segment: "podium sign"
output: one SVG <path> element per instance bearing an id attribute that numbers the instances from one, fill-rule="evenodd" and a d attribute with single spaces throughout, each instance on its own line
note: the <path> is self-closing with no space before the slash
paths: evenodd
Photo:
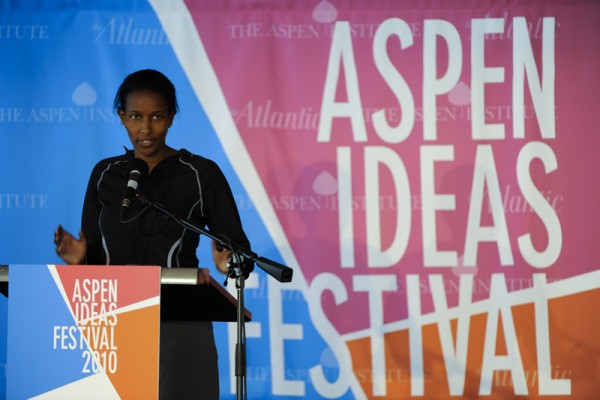
<path id="1" fill-rule="evenodd" d="M 10 265 L 10 300 L 8 306 L 7 399 L 120 399 L 158 398 L 158 377 L 161 267 L 33 265 Z"/>

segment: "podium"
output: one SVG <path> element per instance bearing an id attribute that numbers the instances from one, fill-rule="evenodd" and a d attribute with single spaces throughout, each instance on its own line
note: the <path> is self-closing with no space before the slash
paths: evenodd
<path id="1" fill-rule="evenodd" d="M 226 322 L 237 322 L 237 303 L 235 298 L 211 276 L 208 284 L 199 284 L 199 277 L 200 269 L 196 268 L 161 268 L 161 321 L 203 321 Z M 251 321 L 251 312 L 244 308 L 245 321 Z"/>
<path id="2" fill-rule="evenodd" d="M 236 322 L 237 314 L 237 303 L 235 298 L 220 284 L 211 276 L 207 284 L 199 284 L 199 268 L 161 268 L 161 321 L 203 321 L 226 322 Z M 9 282 L 9 267 L 3 264 L 0 268 L 0 293 L 8 298 Z M 252 313 L 244 307 L 245 322 L 251 321 Z"/>
<path id="3" fill-rule="evenodd" d="M 26 398 L 47 394 L 52 398 L 80 398 L 83 393 L 95 393 L 98 399 L 137 398 L 155 398 L 158 385 L 159 326 L 164 322 L 238 321 L 238 301 L 213 278 L 205 279 L 198 268 L 160 268 L 156 266 L 111 266 L 16 265 L 0 267 L 0 292 L 9 298 L 7 362 L 7 395 Z M 245 321 L 251 321 L 252 314 L 244 308 L 243 315 Z M 36 382 L 32 386 L 23 382 Z"/>

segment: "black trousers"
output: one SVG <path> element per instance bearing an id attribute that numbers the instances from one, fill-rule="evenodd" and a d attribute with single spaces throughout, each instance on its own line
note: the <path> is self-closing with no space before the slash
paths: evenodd
<path id="1" fill-rule="evenodd" d="M 168 400 L 219 399 L 218 357 L 214 339 L 213 327 L 211 322 L 161 322 L 160 335 L 159 388 L 159 400 Z"/>

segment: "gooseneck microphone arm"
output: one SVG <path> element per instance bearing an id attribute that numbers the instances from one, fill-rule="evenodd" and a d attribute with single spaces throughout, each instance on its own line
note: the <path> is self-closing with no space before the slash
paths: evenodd
<path id="1" fill-rule="evenodd" d="M 179 217 L 168 210 L 161 204 L 152 202 L 139 193 L 135 196 L 144 205 L 150 206 L 160 211 L 184 227 L 198 233 L 208 237 L 216 242 L 217 246 L 231 250 L 233 254 L 237 254 L 251 260 L 264 271 L 278 281 L 283 283 L 292 281 L 293 271 L 291 268 L 268 259 L 264 257 L 260 257 L 255 253 L 241 247 L 221 236 L 218 236 L 205 229 L 195 226 L 185 219 Z"/>

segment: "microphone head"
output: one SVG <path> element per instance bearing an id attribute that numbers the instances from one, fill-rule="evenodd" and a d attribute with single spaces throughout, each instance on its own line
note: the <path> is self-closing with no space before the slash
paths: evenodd
<path id="1" fill-rule="evenodd" d="M 123 218 L 123 214 L 129 207 L 136 196 L 139 183 L 148 175 L 149 169 L 148 165 L 144 160 L 137 158 L 133 158 L 128 161 L 126 169 L 127 175 L 127 184 L 121 206 L 121 221 Z"/>
<path id="2" fill-rule="evenodd" d="M 140 178 L 143 178 L 148 175 L 149 169 L 147 163 L 143 160 L 139 158 L 133 158 L 128 161 L 127 166 L 127 175 L 129 175 L 134 171 L 140 174 Z"/>

